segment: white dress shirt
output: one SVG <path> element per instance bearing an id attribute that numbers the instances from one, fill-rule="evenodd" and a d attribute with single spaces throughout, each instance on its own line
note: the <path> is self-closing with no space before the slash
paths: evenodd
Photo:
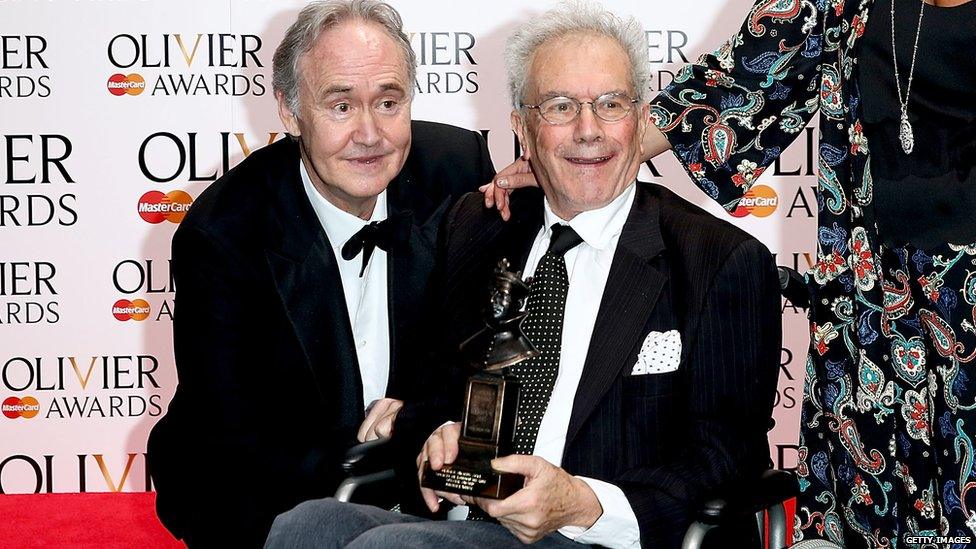
<path id="1" fill-rule="evenodd" d="M 634 201 L 637 186 L 633 182 L 620 196 L 604 207 L 580 213 L 569 221 L 561 220 L 551 209 L 547 199 L 544 204 L 544 225 L 536 237 L 527 260 L 524 277 L 532 276 L 539 262 L 549 246 L 552 224 L 570 225 L 584 241 L 565 254 L 569 285 L 564 316 L 558 374 L 548 406 L 542 419 L 533 453 L 560 467 L 574 401 L 581 377 L 595 322 L 619 238 Z M 559 529 L 560 533 L 578 542 L 616 548 L 640 547 L 639 527 L 635 514 L 621 489 L 613 484 L 578 476 L 592 488 L 603 508 L 603 515 L 588 529 L 570 526 Z"/>
<path id="2" fill-rule="evenodd" d="M 300 160 L 300 172 L 306 193 L 330 243 L 337 262 L 349 320 L 352 330 L 362 384 L 364 406 L 368 408 L 372 402 L 385 396 L 389 377 L 390 353 L 388 310 L 388 253 L 378 247 L 374 249 L 364 274 L 360 277 L 363 256 L 362 252 L 349 261 L 342 259 L 341 249 L 348 240 L 368 223 L 388 219 L 386 190 L 378 196 L 370 220 L 365 220 L 342 210 L 327 200 L 314 188 L 303 162 Z M 322 283 L 334 283 L 324 279 Z"/>

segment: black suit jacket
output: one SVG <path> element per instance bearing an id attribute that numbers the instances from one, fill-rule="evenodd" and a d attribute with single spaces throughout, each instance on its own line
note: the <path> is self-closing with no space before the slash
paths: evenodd
<path id="1" fill-rule="evenodd" d="M 364 416 L 359 369 L 336 260 L 303 187 L 299 172 L 299 147 L 287 138 L 255 152 L 199 196 L 173 238 L 172 262 L 176 288 L 174 343 L 179 385 L 167 413 L 152 430 L 148 445 L 149 466 L 157 492 L 157 512 L 164 524 L 177 536 L 195 545 L 262 546 L 274 517 L 303 500 L 331 495 L 341 479 L 340 458 L 352 444 Z M 416 348 L 419 317 L 434 262 L 439 227 L 457 198 L 489 180 L 494 173 L 483 137 L 477 133 L 435 123 L 413 122 L 411 151 L 401 172 L 388 187 L 389 215 L 405 214 L 389 259 L 389 313 L 391 336 L 391 368 L 387 396 L 411 401 L 423 377 L 404 368 Z"/>
<path id="2" fill-rule="evenodd" d="M 766 429 L 772 408 L 781 342 L 780 299 L 774 261 L 764 245 L 744 232 L 698 208 L 657 184 L 638 183 L 635 201 L 618 242 L 572 409 L 561 466 L 571 474 L 605 480 L 621 488 L 638 518 L 643 547 L 677 547 L 701 500 L 734 480 L 757 475 L 769 465 Z M 522 268 L 544 217 L 540 191 L 519 191 L 512 195 L 513 220 L 504 224 L 494 211 L 485 211 L 479 194 L 463 198 L 449 216 L 445 236 L 442 309 L 450 349 L 484 326 L 482 314 L 497 261 L 505 256 L 517 270 Z M 648 332 L 678 329 L 683 346 L 679 369 L 671 373 L 631 376 L 632 368 Z M 460 397 L 462 376 L 457 376 L 453 390 Z M 457 419 L 459 400 L 452 402 Z"/>

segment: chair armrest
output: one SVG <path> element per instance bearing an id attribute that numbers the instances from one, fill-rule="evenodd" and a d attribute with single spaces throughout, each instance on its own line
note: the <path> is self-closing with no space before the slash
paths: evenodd
<path id="1" fill-rule="evenodd" d="M 725 490 L 723 496 L 707 500 L 702 506 L 699 512 L 698 520 L 706 524 L 715 525 L 740 517 L 753 515 L 757 512 L 777 505 L 796 496 L 798 491 L 798 485 L 792 473 L 780 470 L 771 469 L 766 471 L 757 479 L 739 484 L 735 487 Z"/>
<path id="2" fill-rule="evenodd" d="M 394 461 L 389 443 L 391 439 L 387 437 L 361 443 L 354 446 L 347 451 L 343 460 L 342 469 L 348 476 L 360 476 L 392 468 Z"/>
<path id="3" fill-rule="evenodd" d="M 789 301 L 794 306 L 806 310 L 810 308 L 810 294 L 803 276 L 794 269 L 788 267 L 778 266 L 778 272 L 781 295 Z"/>

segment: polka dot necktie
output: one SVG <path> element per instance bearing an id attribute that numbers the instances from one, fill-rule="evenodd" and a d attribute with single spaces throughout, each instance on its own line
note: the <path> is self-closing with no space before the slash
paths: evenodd
<path id="1" fill-rule="evenodd" d="M 513 366 L 512 373 L 521 383 L 518 417 L 513 444 L 515 453 L 528 455 L 533 453 L 540 424 L 549 402 L 558 372 L 564 313 L 569 283 L 564 254 L 584 240 L 570 227 L 566 225 L 554 224 L 551 229 L 552 233 L 549 248 L 538 264 L 530 288 L 527 306 L 528 315 L 523 324 L 524 332 L 542 354 Z"/>

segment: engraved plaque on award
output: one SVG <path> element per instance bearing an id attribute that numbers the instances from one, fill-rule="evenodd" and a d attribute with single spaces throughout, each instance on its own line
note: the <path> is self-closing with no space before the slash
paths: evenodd
<path id="1" fill-rule="evenodd" d="M 528 287 L 520 278 L 520 273 L 508 271 L 509 263 L 503 258 L 495 269 L 495 281 L 490 304 L 485 316 L 486 327 L 460 345 L 462 355 L 470 357 L 479 372 L 469 378 L 467 382 L 458 456 L 453 463 L 436 472 L 426 463 L 421 485 L 435 490 L 496 499 L 506 498 L 522 487 L 525 478 L 521 475 L 495 472 L 490 465 L 491 459 L 511 455 L 519 401 L 519 382 L 509 371 L 510 367 L 526 359 L 536 356 L 540 353 L 522 332 L 520 326 L 527 314 L 521 310 L 528 295 Z"/>

